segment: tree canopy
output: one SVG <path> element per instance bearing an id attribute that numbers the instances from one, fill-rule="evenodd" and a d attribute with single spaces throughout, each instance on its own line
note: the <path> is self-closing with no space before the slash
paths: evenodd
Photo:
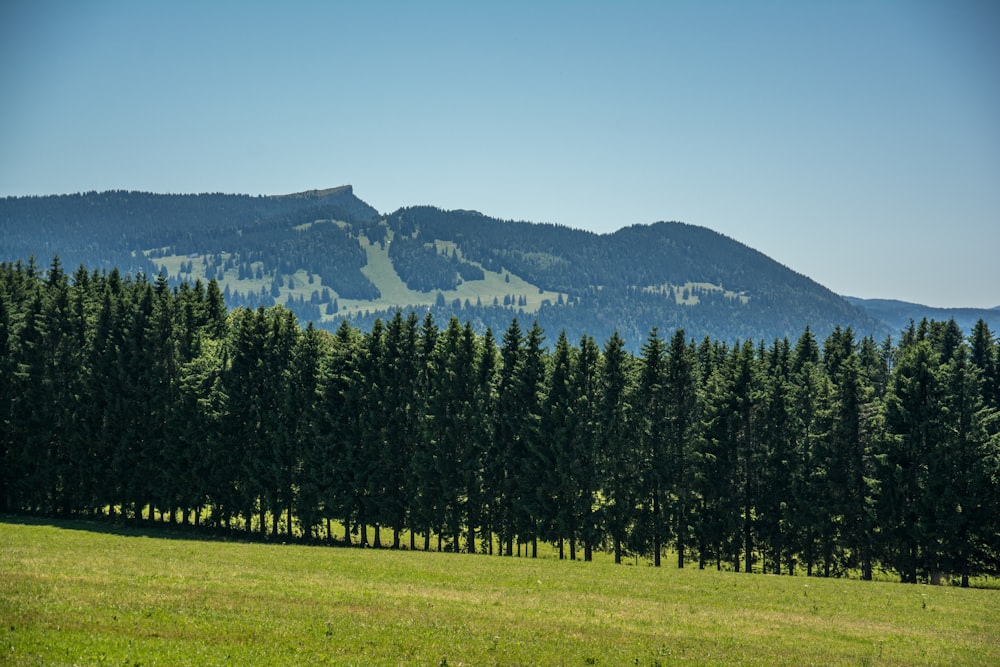
<path id="1" fill-rule="evenodd" d="M 911 582 L 1000 573 L 1000 439 L 997 342 L 984 322 L 967 339 L 954 322 L 923 321 L 882 342 L 838 328 L 821 342 L 806 328 L 796 342 L 691 340 L 678 328 L 665 337 L 654 327 L 637 355 L 626 352 L 621 337 L 570 339 L 512 319 L 497 341 L 491 328 L 479 335 L 470 323 L 399 312 L 364 331 L 344 323 L 333 333 L 302 325 L 282 306 L 226 311 L 216 282 L 170 285 L 165 278 L 80 269 L 69 276 L 56 258 L 46 270 L 29 263 L 0 264 L 0 511 L 186 524 L 268 538 L 359 542 L 366 545 L 402 547 L 402 535 L 454 551 L 535 555 L 539 541 L 557 544 L 561 555 L 590 559 L 595 550 L 646 556 L 656 565 L 670 551 L 681 568 L 689 563 L 748 571 L 871 578 L 881 568 Z"/>

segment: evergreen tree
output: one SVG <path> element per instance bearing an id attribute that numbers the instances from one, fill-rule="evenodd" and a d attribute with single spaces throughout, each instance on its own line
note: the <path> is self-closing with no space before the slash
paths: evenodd
<path id="1" fill-rule="evenodd" d="M 885 544 L 887 561 L 896 569 L 904 583 L 916 583 L 920 572 L 938 568 L 941 554 L 935 539 L 935 529 L 940 527 L 935 517 L 937 499 L 931 497 L 928 490 L 930 467 L 936 444 L 948 437 L 942 431 L 942 395 L 938 370 L 938 357 L 926 337 L 919 333 L 901 351 L 893 373 L 886 401 L 886 415 L 887 425 L 892 435 L 887 443 L 881 500 L 880 517 L 886 540 Z"/>
<path id="2" fill-rule="evenodd" d="M 791 530 L 799 510 L 790 491 L 801 485 L 802 462 L 796 450 L 792 426 L 791 403 L 791 350 L 789 341 L 785 339 L 773 344 L 766 357 L 766 370 L 763 380 L 762 395 L 761 454 L 764 462 L 761 472 L 760 499 L 758 509 L 758 533 L 765 556 L 764 571 L 782 574 L 782 564 L 792 560 L 794 545 Z"/>
<path id="3" fill-rule="evenodd" d="M 598 443 L 599 432 L 598 413 L 600 402 L 600 350 L 592 337 L 582 336 L 573 373 L 573 394 L 575 398 L 574 429 L 577 436 L 574 458 L 572 462 L 576 486 L 574 498 L 574 513 L 578 520 L 579 530 L 583 543 L 585 561 L 591 561 L 594 549 L 599 543 L 601 535 L 597 514 L 593 511 L 599 500 L 600 477 Z M 571 535 L 571 559 L 575 558 L 574 542 Z"/>
<path id="4" fill-rule="evenodd" d="M 997 481 L 1000 476 L 1000 450 L 997 437 L 990 438 L 988 428 L 996 426 L 997 411 L 984 405 L 981 389 L 982 383 L 978 369 L 971 362 L 968 348 L 958 347 L 942 371 L 944 438 L 938 442 L 928 466 L 928 494 L 933 500 L 936 522 L 935 540 L 939 545 L 937 571 L 960 574 L 962 587 L 968 587 L 970 575 L 997 571 L 997 562 L 990 562 L 990 553 L 996 554 L 997 536 L 1000 532 L 1000 505 L 997 492 Z"/>
<path id="5" fill-rule="evenodd" d="M 797 511 L 791 514 L 789 533 L 794 545 L 793 551 L 806 562 L 807 575 L 812 576 L 814 567 L 818 560 L 820 538 L 826 525 L 823 510 L 825 475 L 822 446 L 828 430 L 827 423 L 829 396 L 828 380 L 820 361 L 818 344 L 808 327 L 793 349 L 790 400 L 790 431 L 794 441 L 792 485 L 789 494 Z M 794 574 L 795 561 L 790 558 L 788 562 L 789 574 Z"/>
<path id="6" fill-rule="evenodd" d="M 325 521 L 338 520 L 344 525 L 344 542 L 350 544 L 352 529 L 358 519 L 360 503 L 359 483 L 370 462 L 362 448 L 361 419 L 362 400 L 365 386 L 361 363 L 364 342 L 360 333 L 343 321 L 333 337 L 327 364 L 320 379 L 320 400 L 315 419 L 313 439 L 315 450 L 309 458 L 309 484 L 315 487 L 320 500 L 320 514 Z"/>
<path id="7" fill-rule="evenodd" d="M 392 475 L 395 471 L 384 470 L 383 466 L 389 459 L 388 405 L 389 395 L 393 389 L 387 384 L 387 354 L 385 336 L 385 328 L 381 319 L 376 319 L 372 328 L 365 336 L 364 352 L 361 358 L 361 375 L 367 386 L 360 395 L 360 447 L 352 461 L 355 467 L 358 508 L 358 520 L 362 547 L 369 546 L 367 529 L 370 524 L 374 526 L 374 540 L 371 546 L 378 548 L 382 547 L 380 530 L 382 520 L 387 516 L 383 511 L 385 504 L 385 487 L 382 475 Z"/>
<path id="8" fill-rule="evenodd" d="M 495 435 L 497 396 L 496 384 L 497 380 L 498 354 L 496 342 L 491 329 L 487 328 L 481 340 L 479 356 L 477 362 L 476 391 L 476 409 L 479 416 L 477 423 L 476 437 L 472 445 L 476 450 L 476 457 L 479 462 L 479 470 L 478 474 L 480 489 L 478 515 L 486 552 L 492 555 L 494 546 L 493 536 L 498 533 L 497 502 L 501 495 L 501 479 L 496 474 L 495 461 L 491 460 L 491 455 L 496 452 Z"/>
<path id="9" fill-rule="evenodd" d="M 420 357 L 418 351 L 417 315 L 411 313 L 405 320 L 398 310 L 386 328 L 385 357 L 381 373 L 384 389 L 384 418 L 385 438 L 382 449 L 380 515 L 380 523 L 393 529 L 393 548 L 400 548 L 400 533 L 406 526 L 411 505 L 409 493 L 413 486 L 410 476 L 413 468 L 412 461 L 420 434 L 423 405 L 419 390 Z"/>
<path id="10" fill-rule="evenodd" d="M 439 369 L 428 402 L 428 440 L 425 445 L 430 449 L 433 468 L 426 473 L 434 476 L 438 492 L 436 524 L 439 534 L 446 534 L 451 538 L 453 551 L 460 549 L 460 529 L 467 518 L 466 514 L 469 489 L 476 495 L 476 483 L 468 477 L 475 472 L 469 469 L 476 462 L 467 458 L 473 453 L 466 450 L 467 440 L 473 433 L 475 416 L 472 403 L 475 395 L 475 348 L 467 345 L 457 318 L 453 317 L 438 344 Z M 467 546 L 475 550 L 474 537 Z"/>
<path id="11" fill-rule="evenodd" d="M 13 453 L 14 453 L 12 412 L 14 375 L 14 358 L 12 353 L 10 327 L 11 322 L 4 282 L 5 277 L 0 271 L 0 378 L 4 379 L 0 383 L 0 513 L 5 513 L 12 509 L 13 501 L 11 490 L 11 472 L 14 468 Z"/>
<path id="12" fill-rule="evenodd" d="M 420 421 L 420 436 L 416 444 L 412 462 L 413 470 L 411 475 L 413 483 L 411 490 L 413 508 L 411 514 L 411 549 L 414 535 L 418 530 L 424 533 L 424 550 L 429 550 L 432 529 L 440 531 L 443 521 L 440 510 L 439 499 L 441 495 L 440 480 L 436 473 L 435 450 L 431 445 L 433 425 L 428 414 L 432 401 L 432 395 L 441 371 L 441 363 L 438 344 L 440 332 L 429 310 L 420 326 L 418 384 L 423 410 Z"/>
<path id="13" fill-rule="evenodd" d="M 539 438 L 535 451 L 538 461 L 537 493 L 533 500 L 542 534 L 547 540 L 557 542 L 561 559 L 565 557 L 564 544 L 568 539 L 571 543 L 571 557 L 575 559 L 575 541 L 579 530 L 577 492 L 578 481 L 576 471 L 578 453 L 576 449 L 581 435 L 578 431 L 573 381 L 573 355 L 564 330 L 558 337 L 548 375 L 545 400 L 540 427 L 544 437 Z"/>
<path id="14" fill-rule="evenodd" d="M 981 389 L 983 399 L 987 406 L 1000 410 L 1000 361 L 994 336 L 989 327 L 984 320 L 979 319 L 973 329 L 970 339 L 970 361 L 978 370 L 982 382 Z"/>
<path id="15" fill-rule="evenodd" d="M 286 428 L 288 448 L 285 453 L 287 469 L 283 479 L 283 491 L 286 501 L 286 533 L 293 536 L 293 514 L 298 517 L 307 536 L 311 537 L 315 526 L 321 521 L 320 504 L 320 485 L 316 483 L 310 467 L 319 463 L 316 456 L 318 448 L 314 427 L 318 417 L 321 375 L 324 363 L 326 334 L 316 329 L 310 322 L 295 342 L 292 352 L 287 389 Z"/>
<path id="16" fill-rule="evenodd" d="M 634 515 L 634 482 L 637 463 L 634 452 L 630 420 L 630 398 L 632 391 L 632 381 L 631 358 L 625 350 L 623 338 L 614 333 L 605 344 L 599 379 L 599 404 L 597 408 L 598 430 L 597 434 L 598 468 L 600 472 L 602 505 L 600 512 L 602 523 L 612 539 L 615 562 L 621 564 L 623 550 Z"/>
<path id="17" fill-rule="evenodd" d="M 514 397 L 518 418 L 510 446 L 509 469 L 512 473 L 512 513 L 513 525 L 521 544 L 531 544 L 531 557 L 537 557 L 537 544 L 542 528 L 541 524 L 543 511 L 540 495 L 545 492 L 541 485 L 543 468 L 549 464 L 545 452 L 540 426 L 544 396 L 544 384 L 546 372 L 543 348 L 544 334 L 535 320 L 525 339 L 523 352 L 518 358 L 514 374 Z"/>
<path id="18" fill-rule="evenodd" d="M 699 423 L 699 404 L 697 392 L 697 375 L 694 349 L 687 344 L 683 330 L 678 329 L 672 337 L 665 363 L 665 380 L 666 390 L 665 403 L 666 417 L 665 432 L 668 450 L 666 485 L 669 517 L 676 548 L 679 568 L 683 568 L 685 563 L 685 551 L 689 544 L 692 500 L 692 461 Z"/>
<path id="19" fill-rule="evenodd" d="M 704 409 L 701 426 L 703 437 L 695 458 L 695 485 L 698 501 L 696 512 L 696 538 L 698 543 L 699 567 L 704 567 L 709 560 L 714 560 L 718 570 L 724 560 L 738 564 L 740 546 L 739 541 L 742 489 L 740 483 L 740 462 L 736 445 L 739 425 L 739 398 L 736 394 L 732 377 L 733 355 L 726 346 L 716 343 L 713 350 L 701 349 L 699 355 L 703 360 L 706 373 L 704 384 Z"/>
<path id="20" fill-rule="evenodd" d="M 491 446 L 487 452 L 486 474 L 488 479 L 488 487 L 491 491 L 492 517 L 492 527 L 503 547 L 501 551 L 504 555 L 511 556 L 515 531 L 513 517 L 516 500 L 514 458 L 515 452 L 514 441 L 520 436 L 521 428 L 520 423 L 524 416 L 517 389 L 516 372 L 521 363 L 520 358 L 523 352 L 523 336 L 517 318 L 513 318 L 504 334 L 500 349 L 500 365 L 497 378 L 496 408 L 493 417 Z"/>
<path id="21" fill-rule="evenodd" d="M 639 507 L 633 535 L 633 542 L 636 548 L 651 554 L 655 566 L 660 567 L 662 550 L 669 537 L 670 526 L 665 505 L 669 489 L 672 464 L 669 437 L 668 388 L 666 374 L 666 349 L 655 327 L 650 333 L 642 349 L 637 389 L 632 401 L 639 415 L 638 426 L 639 469 L 635 482 L 639 488 Z"/>

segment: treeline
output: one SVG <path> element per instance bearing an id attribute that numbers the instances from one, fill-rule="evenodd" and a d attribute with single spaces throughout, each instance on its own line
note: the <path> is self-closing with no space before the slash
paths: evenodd
<path id="1" fill-rule="evenodd" d="M 32 263 L 0 264 L 1 511 L 173 522 L 294 539 L 331 540 L 332 524 L 343 527 L 343 541 L 396 548 L 407 533 L 411 548 L 432 548 L 534 556 L 540 540 L 558 545 L 561 556 L 590 558 L 597 549 L 651 558 L 674 553 L 678 565 L 831 576 L 892 569 L 906 582 L 1000 572 L 1000 374 L 995 336 L 982 321 L 967 339 L 954 322 L 922 322 L 906 328 L 896 343 L 855 337 L 850 329 L 837 329 L 821 343 L 807 327 L 797 339 L 735 344 L 650 331 L 640 354 L 629 354 L 617 333 L 600 345 L 587 335 L 574 345 L 562 334 L 548 344 L 538 324 L 525 331 L 515 318 L 498 339 L 454 318 L 441 328 L 432 316 L 397 313 L 363 331 L 344 324 L 333 334 L 301 325 L 285 307 L 226 310 L 217 283 L 182 283 L 79 269 L 70 277 L 56 259 L 45 272 Z"/>

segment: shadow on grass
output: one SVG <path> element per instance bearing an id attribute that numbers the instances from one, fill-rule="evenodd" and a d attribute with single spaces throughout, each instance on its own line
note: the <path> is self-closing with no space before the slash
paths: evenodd
<path id="1" fill-rule="evenodd" d="M 0 524 L 53 527 L 58 529 L 80 531 L 117 536 L 233 543 L 316 546 L 348 548 L 360 546 L 355 544 L 349 545 L 341 540 L 290 538 L 286 535 L 273 536 L 239 530 L 228 530 L 214 527 L 144 520 L 140 522 L 119 518 L 96 516 L 61 518 L 37 515 L 0 514 Z"/>

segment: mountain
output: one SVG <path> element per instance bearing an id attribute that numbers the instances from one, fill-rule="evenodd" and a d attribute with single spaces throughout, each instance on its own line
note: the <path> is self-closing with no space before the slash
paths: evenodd
<path id="1" fill-rule="evenodd" d="M 878 299 L 864 299 L 847 296 L 844 300 L 866 311 L 872 316 L 884 322 L 897 331 L 907 327 L 911 321 L 918 323 L 923 319 L 946 321 L 952 319 L 965 331 L 969 332 L 981 318 L 994 331 L 1000 330 L 1000 307 L 989 309 L 967 308 L 937 308 L 898 300 Z"/>
<path id="2" fill-rule="evenodd" d="M 677 222 L 634 225 L 605 235 L 555 225 L 495 219 L 474 211 L 445 211 L 430 206 L 408 207 L 384 215 L 357 197 L 350 186 L 279 196 L 257 196 L 218 194 L 179 195 L 118 191 L 0 199 L 0 261 L 49 261 L 56 255 L 69 270 L 81 264 L 91 269 L 167 274 L 171 281 L 216 278 L 231 306 L 287 305 L 301 318 L 334 329 L 345 318 L 362 328 L 400 308 L 431 312 L 439 322 L 453 315 L 480 328 L 506 329 L 514 315 L 529 321 L 536 318 L 552 339 L 563 328 L 574 341 L 586 332 L 602 342 L 617 330 L 632 349 L 638 349 L 654 326 L 664 333 L 683 327 L 691 338 L 711 337 L 728 341 L 798 337 L 807 325 L 820 337 L 840 326 L 851 326 L 858 335 L 884 336 L 894 331 L 870 313 L 743 244 L 705 228 Z"/>

